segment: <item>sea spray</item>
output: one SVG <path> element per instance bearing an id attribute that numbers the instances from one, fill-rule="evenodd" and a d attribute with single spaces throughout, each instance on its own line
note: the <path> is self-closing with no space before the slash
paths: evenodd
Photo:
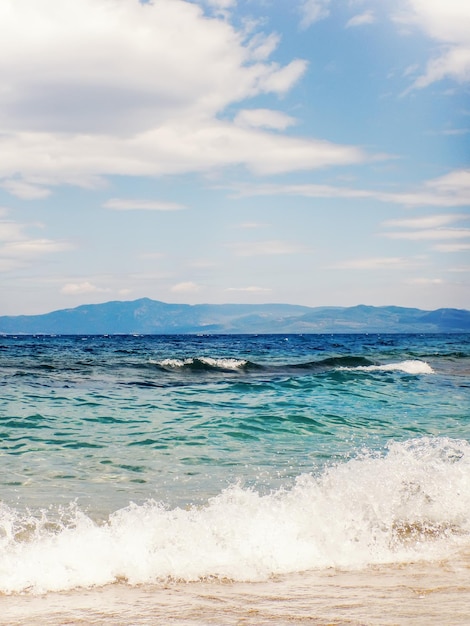
<path id="1" fill-rule="evenodd" d="M 131 585 L 167 580 L 193 581 L 213 578 L 243 581 L 262 581 L 272 576 L 318 568 L 361 568 L 369 564 L 401 563 L 419 559 L 437 559 L 449 554 L 459 546 L 470 544 L 470 445 L 465 441 L 446 438 L 419 438 L 400 443 L 392 441 L 385 454 L 365 451 L 361 456 L 328 468 L 318 475 L 301 474 L 291 488 L 281 488 L 264 495 L 236 484 L 225 490 L 201 507 L 175 508 L 150 500 L 141 505 L 133 504 L 113 512 L 105 522 L 98 523 L 73 504 L 67 507 L 25 513 L 3 504 L 0 510 L 0 591 L 7 594 L 27 591 L 36 593 L 102 585 L 124 580 Z"/>

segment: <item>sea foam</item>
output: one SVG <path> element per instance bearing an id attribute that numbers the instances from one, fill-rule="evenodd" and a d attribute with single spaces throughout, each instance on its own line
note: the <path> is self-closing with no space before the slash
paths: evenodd
<path id="1" fill-rule="evenodd" d="M 111 514 L 105 523 L 98 523 L 73 504 L 66 508 L 25 514 L 4 504 L 0 508 L 0 592 L 9 594 L 28 591 L 35 593 L 104 585 L 119 581 L 134 585 L 171 579 L 189 581 L 214 578 L 244 581 L 261 581 L 275 575 L 321 568 L 359 568 L 372 564 L 439 558 L 461 547 L 468 549 L 470 533 L 470 443 L 442 438 L 423 438 L 389 445 L 386 455 L 368 453 L 327 469 L 320 475 L 301 474 L 292 488 L 278 490 L 266 495 L 235 484 L 200 507 L 170 509 L 154 500 L 141 505 L 132 504 Z"/>
<path id="2" fill-rule="evenodd" d="M 432 374 L 435 372 L 428 363 L 418 360 L 406 360 L 401 362 L 378 365 L 373 365 L 350 367 L 343 367 L 337 368 L 344 370 L 367 371 L 369 372 L 374 371 L 401 371 L 406 373 L 415 375 L 422 374 Z"/>
<path id="3" fill-rule="evenodd" d="M 149 361 L 164 368 L 172 369 L 176 369 L 200 365 L 215 369 L 228 370 L 237 370 L 243 367 L 247 364 L 247 361 L 242 359 L 228 358 L 222 358 L 202 357 L 191 357 L 183 359 L 169 358 L 158 361 L 153 360 Z"/>

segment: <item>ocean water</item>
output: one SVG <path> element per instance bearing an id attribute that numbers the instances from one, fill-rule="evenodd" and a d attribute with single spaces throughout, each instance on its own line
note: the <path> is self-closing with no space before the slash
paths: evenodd
<path id="1" fill-rule="evenodd" d="M 0 624 L 424 624 L 470 624 L 470 335 L 332 335 L 188 336 L 0 336 Z"/>

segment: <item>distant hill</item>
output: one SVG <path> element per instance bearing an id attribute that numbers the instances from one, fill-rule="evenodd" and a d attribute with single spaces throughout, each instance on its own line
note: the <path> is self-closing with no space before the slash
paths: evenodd
<path id="1" fill-rule="evenodd" d="M 470 311 L 448 308 L 431 311 L 391 306 L 377 307 L 360 305 L 352 307 L 311 307 L 281 304 L 269 304 L 253 305 L 243 304 L 201 305 L 171 304 L 145 298 L 133 301 L 123 302 L 118 301 L 92 305 L 83 305 L 75 308 L 56 311 L 41 315 L 0 317 L 0 334 L 184 334 L 197 333 L 220 334 L 293 333 L 439 333 L 470 332 Z"/>

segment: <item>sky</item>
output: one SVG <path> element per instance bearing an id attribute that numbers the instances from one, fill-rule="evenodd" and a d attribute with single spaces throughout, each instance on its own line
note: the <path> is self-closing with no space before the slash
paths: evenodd
<path id="1" fill-rule="evenodd" d="M 286 303 L 312 306 L 395 305 L 433 310 L 441 307 L 470 308 L 470 3 L 466 0 L 57 0 L 2 0 L 0 4 L 0 315 L 38 314 L 85 304 L 145 297 L 172 303 Z"/>

